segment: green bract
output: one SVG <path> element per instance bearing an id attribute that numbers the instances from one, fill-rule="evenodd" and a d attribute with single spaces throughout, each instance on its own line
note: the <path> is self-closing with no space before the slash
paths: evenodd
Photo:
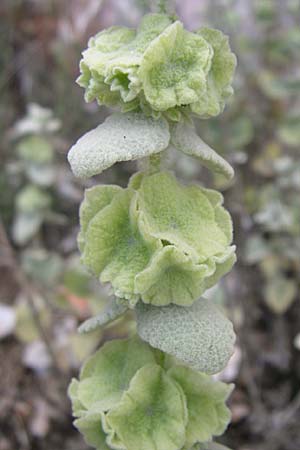
<path id="1" fill-rule="evenodd" d="M 170 360 L 164 367 L 164 357 L 137 337 L 126 340 L 117 340 L 107 343 L 84 364 L 79 380 L 73 379 L 69 389 L 69 394 L 72 401 L 73 413 L 76 418 L 74 424 L 83 434 L 88 443 L 99 450 L 113 449 L 132 450 L 190 450 L 194 444 L 207 442 L 224 431 L 230 419 L 230 414 L 225 402 L 232 388 L 222 383 L 213 381 L 206 375 L 178 365 Z"/>
<path id="2" fill-rule="evenodd" d="M 220 31 L 204 28 L 195 33 L 185 30 L 181 22 L 162 14 L 148 14 L 143 19 L 141 24 L 137 30 L 121 27 L 112 27 L 101 32 L 89 40 L 88 49 L 84 51 L 80 66 L 81 74 L 77 82 L 86 89 L 85 97 L 87 101 L 97 100 L 100 105 L 117 106 L 124 111 L 142 111 L 157 118 L 162 112 L 171 120 L 179 121 L 182 113 L 187 114 L 192 113 L 202 117 L 216 116 L 223 110 L 226 100 L 233 92 L 231 86 L 236 59 L 229 47 L 227 38 Z"/>
<path id="3" fill-rule="evenodd" d="M 218 192 L 194 186 L 186 187 L 179 184 L 173 175 L 167 172 L 161 172 L 150 175 L 139 173 L 134 176 L 126 190 L 115 186 L 98 186 L 87 191 L 80 211 L 81 231 L 78 240 L 83 263 L 104 282 L 110 282 L 117 297 L 128 299 L 130 306 L 134 306 L 138 300 L 160 306 L 172 303 L 180 305 L 190 305 L 208 288 L 217 282 L 220 277 L 230 270 L 235 261 L 235 247 L 230 245 L 232 240 L 232 225 L 229 213 L 222 207 L 223 197 Z"/>

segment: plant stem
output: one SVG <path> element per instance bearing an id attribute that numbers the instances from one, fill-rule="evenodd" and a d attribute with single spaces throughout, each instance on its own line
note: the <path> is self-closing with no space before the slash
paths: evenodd
<path id="1" fill-rule="evenodd" d="M 174 13 L 174 9 L 175 9 L 173 4 L 174 2 L 174 0 L 157 0 L 156 9 L 158 13 L 166 14 L 170 14 Z"/>
<path id="2" fill-rule="evenodd" d="M 162 162 L 162 155 L 161 153 L 157 153 L 150 156 L 149 155 L 148 167 L 148 171 L 152 173 L 152 172 L 156 172 L 160 171 Z"/>

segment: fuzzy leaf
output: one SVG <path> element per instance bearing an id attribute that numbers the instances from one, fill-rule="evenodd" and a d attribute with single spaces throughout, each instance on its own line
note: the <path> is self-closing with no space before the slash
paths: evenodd
<path id="1" fill-rule="evenodd" d="M 68 158 L 75 176 L 86 178 L 100 173 L 114 164 L 119 161 L 127 161 L 142 158 L 162 151 L 167 148 L 170 138 L 168 123 L 163 119 L 155 120 L 151 118 L 146 118 L 142 113 L 134 113 L 120 114 L 116 113 L 108 117 L 105 122 L 83 136 L 77 142 L 69 151 Z"/>
<path id="2" fill-rule="evenodd" d="M 174 356 L 189 366 L 195 369 L 209 374 L 213 374 L 219 372 L 224 368 L 232 354 L 235 336 L 231 322 L 212 304 L 208 301 L 204 299 L 200 299 L 187 308 L 174 305 L 170 305 L 166 307 L 158 307 L 147 305 L 140 303 L 136 306 L 137 320 L 137 330 L 140 337 L 154 347 Z"/>
<path id="3" fill-rule="evenodd" d="M 158 365 L 147 365 L 139 370 L 131 381 L 129 389 L 124 394 L 119 404 L 109 411 L 106 418 L 108 424 L 114 431 L 126 448 L 133 450 L 155 450 L 160 449 L 177 450 L 181 449 L 185 441 L 185 427 L 187 419 L 185 399 L 180 388 L 177 385 Z"/>
<path id="4" fill-rule="evenodd" d="M 121 316 L 126 312 L 128 308 L 121 304 L 117 303 L 115 299 L 113 299 L 108 306 L 105 311 L 94 317 L 85 321 L 79 328 L 78 331 L 81 333 L 88 333 L 95 330 L 96 328 L 104 326 L 117 319 Z"/>
<path id="5" fill-rule="evenodd" d="M 274 276 L 269 278 L 265 284 L 263 292 L 265 301 L 269 307 L 274 313 L 279 314 L 284 314 L 289 308 L 293 302 L 296 298 L 297 294 L 297 281 L 292 279 L 288 279 L 277 272 Z"/>
<path id="6" fill-rule="evenodd" d="M 173 126 L 171 136 L 172 143 L 177 149 L 190 156 L 193 156 L 198 158 L 204 166 L 215 172 L 220 173 L 230 180 L 234 175 L 233 169 L 227 161 L 211 148 L 196 134 L 194 126 L 184 122 L 181 122 Z"/>
<path id="7" fill-rule="evenodd" d="M 14 219 L 12 230 L 13 239 L 17 244 L 22 245 L 26 244 L 39 230 L 42 224 L 44 217 L 39 213 L 25 213 L 21 212 L 17 213 Z"/>
<path id="8" fill-rule="evenodd" d="M 81 373 L 77 393 L 77 397 L 81 404 L 87 409 L 97 412 L 106 411 L 119 402 L 123 394 L 127 389 L 132 378 L 139 369 L 145 365 L 155 363 L 154 355 L 148 345 L 144 343 L 138 338 L 134 338 L 125 340 L 116 340 L 107 343 L 88 360 L 83 367 Z"/>
<path id="9" fill-rule="evenodd" d="M 186 439 L 185 446 L 188 448 L 198 442 L 206 442 L 211 440 L 213 436 L 221 435 L 225 430 L 230 420 L 231 415 L 229 410 L 224 403 L 233 389 L 233 385 L 227 385 L 223 383 L 212 380 L 212 378 L 206 375 L 182 366 L 174 366 L 167 372 L 182 388 L 186 398 L 188 413 L 188 421 L 186 431 Z"/>
<path id="10" fill-rule="evenodd" d="M 173 107 L 189 104 L 197 101 L 199 97 L 206 89 L 206 75 L 209 70 L 213 54 L 211 46 L 201 37 L 193 33 L 186 31 L 181 23 L 178 21 L 171 25 L 152 42 L 144 53 L 139 72 L 139 77 L 142 81 L 144 93 L 147 100 L 154 110 L 163 111 Z"/>

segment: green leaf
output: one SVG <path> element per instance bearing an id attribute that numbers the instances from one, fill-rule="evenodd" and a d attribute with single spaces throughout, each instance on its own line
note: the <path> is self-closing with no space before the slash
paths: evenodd
<path id="1" fill-rule="evenodd" d="M 186 429 L 186 439 L 185 446 L 189 448 L 198 442 L 203 442 L 210 441 L 213 436 L 221 435 L 225 430 L 230 420 L 231 414 L 225 403 L 234 386 L 232 385 L 227 385 L 223 383 L 212 380 L 211 377 L 182 366 L 174 366 L 167 372 L 182 388 L 186 398 L 188 413 L 188 421 Z"/>
<path id="2" fill-rule="evenodd" d="M 75 176 L 82 177 L 89 177 L 100 173 L 114 164 L 119 161 L 127 161 L 142 158 L 162 151 L 167 148 L 170 138 L 169 129 L 167 121 L 163 119 L 156 120 L 146 117 L 141 113 L 134 113 L 120 114 L 116 113 L 108 117 L 105 122 L 83 136 L 77 142 L 69 151 L 68 158 Z"/>
<path id="3" fill-rule="evenodd" d="M 79 328 L 78 331 L 81 333 L 88 333 L 95 330 L 96 328 L 101 327 L 107 325 L 120 317 L 126 312 L 128 308 L 122 304 L 117 303 L 115 299 L 113 299 L 108 306 L 105 311 L 94 317 L 85 321 Z"/>
<path id="4" fill-rule="evenodd" d="M 300 116 L 299 114 L 297 115 L 292 115 L 286 118 L 283 123 L 279 126 L 278 133 L 279 137 L 283 143 L 289 146 L 294 147 L 298 149 L 299 147 L 300 138 L 300 134 L 299 125 Z"/>
<path id="5" fill-rule="evenodd" d="M 183 25 L 178 21 L 171 25 L 152 42 L 144 53 L 139 72 L 139 77 L 142 82 L 144 92 L 146 99 L 154 110 L 163 111 L 171 108 L 196 102 L 206 89 L 206 75 L 209 70 L 213 53 L 211 46 L 201 37 L 187 31 L 183 27 Z"/>
<path id="6" fill-rule="evenodd" d="M 39 213 L 26 213 L 20 212 L 15 216 L 13 224 L 12 231 L 13 240 L 19 245 L 24 245 L 29 241 L 36 235 L 40 228 L 43 222 L 43 216 Z"/>
<path id="7" fill-rule="evenodd" d="M 156 362 L 154 356 L 148 345 L 143 342 L 139 338 L 135 337 L 127 340 L 116 340 L 107 343 L 86 362 L 82 369 L 77 394 L 78 399 L 85 408 L 97 412 L 107 411 L 119 402 L 123 394 L 128 388 L 130 381 L 137 371 L 146 364 L 152 364 Z"/>
<path id="8" fill-rule="evenodd" d="M 33 214 L 44 211 L 50 207 L 51 203 L 51 197 L 48 193 L 34 185 L 28 185 L 18 192 L 16 199 L 16 205 L 17 211 L 22 213 L 29 214 Z"/>
<path id="9" fill-rule="evenodd" d="M 124 447 L 133 450 L 155 450 L 160 449 L 177 450 L 181 449 L 185 441 L 185 428 L 187 419 L 185 398 L 177 384 L 157 365 L 147 365 L 139 370 L 131 381 L 129 389 L 124 394 L 120 402 L 108 412 L 106 419 L 108 424 L 124 445 Z"/>
<path id="10" fill-rule="evenodd" d="M 40 136 L 34 135 L 30 135 L 25 137 L 18 143 L 17 147 L 17 151 L 20 158 L 27 162 L 35 163 L 41 165 L 47 164 L 52 162 L 53 158 L 53 149 L 49 141 L 44 138 Z"/>
<path id="11" fill-rule="evenodd" d="M 201 299 L 193 303 L 191 307 L 182 307 L 175 305 L 170 305 L 166 307 L 158 307 L 144 304 L 140 302 L 136 307 L 137 319 L 137 330 L 140 337 L 154 347 L 166 353 L 174 356 L 189 366 L 197 370 L 210 374 L 219 372 L 224 368 L 232 354 L 235 336 L 231 322 L 210 302 L 204 299 Z"/>
<path id="12" fill-rule="evenodd" d="M 223 159 L 220 155 L 211 148 L 196 134 L 194 126 L 184 122 L 181 122 L 173 126 L 171 134 L 171 142 L 177 149 L 190 156 L 197 157 L 203 165 L 213 171 L 224 175 L 227 179 L 231 179 L 234 175 L 233 169 L 227 161 Z"/>
<path id="13" fill-rule="evenodd" d="M 285 313 L 289 308 L 295 299 L 297 294 L 297 284 L 296 280 L 288 279 L 278 273 L 277 276 L 270 278 L 266 283 L 264 289 L 264 297 L 265 301 L 269 307 L 274 313 L 281 314 Z"/>

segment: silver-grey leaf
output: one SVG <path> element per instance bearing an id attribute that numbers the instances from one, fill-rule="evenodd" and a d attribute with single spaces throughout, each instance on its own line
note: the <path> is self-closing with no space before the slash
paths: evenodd
<path id="1" fill-rule="evenodd" d="M 80 326 L 77 330 L 81 333 L 88 333 L 93 331 L 97 328 L 107 325 L 121 316 L 128 310 L 128 307 L 122 304 L 117 303 L 115 299 L 113 299 L 104 311 L 98 315 L 87 320 L 82 324 Z"/>
<path id="2" fill-rule="evenodd" d="M 215 172 L 223 174 L 227 179 L 231 179 L 234 175 L 234 171 L 231 165 L 207 144 L 198 136 L 193 125 L 186 122 L 180 122 L 173 126 L 171 132 L 171 142 L 177 149 L 190 156 L 193 156 L 199 158 L 202 164 L 209 169 Z"/>
<path id="3" fill-rule="evenodd" d="M 208 300 L 201 298 L 189 307 L 183 307 L 175 305 L 171 305 L 164 307 L 158 307 L 144 304 L 141 302 L 136 306 L 137 322 L 137 330 L 140 337 L 152 346 L 172 355 L 189 366 L 195 369 L 208 374 L 212 374 L 220 372 L 226 365 L 233 352 L 234 348 L 235 336 L 232 324 L 224 315 L 221 311 Z"/>
<path id="4" fill-rule="evenodd" d="M 114 164 L 119 161 L 127 161 L 142 158 L 162 151 L 167 148 L 170 140 L 169 126 L 166 120 L 162 118 L 155 120 L 140 113 L 131 113 L 116 113 L 108 117 L 101 125 L 82 136 L 73 147 L 69 151 L 68 158 L 73 172 L 77 177 L 86 178 L 100 173 Z"/>

